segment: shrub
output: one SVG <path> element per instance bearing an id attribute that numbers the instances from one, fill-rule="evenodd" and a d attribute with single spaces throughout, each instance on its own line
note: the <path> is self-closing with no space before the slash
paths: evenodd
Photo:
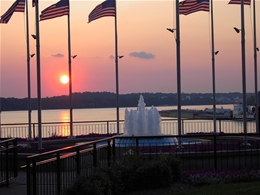
<path id="1" fill-rule="evenodd" d="M 95 168 L 92 172 L 86 173 L 80 176 L 72 183 L 70 187 L 65 190 L 65 195 L 72 195 L 76 194 L 79 195 L 83 194 L 94 195 L 115 195 L 120 194 L 138 189 L 145 189 L 158 188 L 170 186 L 170 184 L 180 178 L 180 168 L 179 164 L 173 155 L 160 155 L 160 157 L 156 159 L 147 159 L 137 155 L 129 155 L 120 161 L 120 163 L 113 163 L 109 166 Z"/>
<path id="2" fill-rule="evenodd" d="M 166 164 L 166 163 L 159 160 L 151 160 L 153 161 L 148 161 L 142 164 L 142 166 L 138 167 L 136 171 L 135 172 L 135 184 L 136 188 L 141 189 L 151 189 L 165 187 L 170 186 L 172 179 L 172 174 L 171 167 Z"/>
<path id="3" fill-rule="evenodd" d="M 118 166 L 114 165 L 110 167 L 101 167 L 94 169 L 89 173 L 85 173 L 81 175 L 66 189 L 65 190 L 65 195 L 86 195 L 84 194 L 93 195 L 114 195 L 121 194 L 123 191 L 122 183 L 120 180 L 120 171 L 119 173 L 117 167 Z"/>
<path id="4" fill-rule="evenodd" d="M 161 160 L 161 161 L 165 162 L 168 166 L 170 166 L 172 174 L 172 181 L 174 182 L 178 180 L 180 180 L 182 172 L 179 159 L 176 158 L 174 154 L 175 153 L 171 153 L 173 154 L 163 155 L 160 156 Z"/>

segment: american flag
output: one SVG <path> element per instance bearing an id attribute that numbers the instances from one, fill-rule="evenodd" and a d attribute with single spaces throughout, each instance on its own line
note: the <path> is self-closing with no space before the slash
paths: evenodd
<path id="1" fill-rule="evenodd" d="M 228 4 L 241 4 L 241 0 L 230 0 Z M 244 0 L 244 5 L 250 5 L 251 0 Z"/>
<path id="2" fill-rule="evenodd" d="M 115 0 L 107 0 L 102 3 L 96 6 L 89 15 L 89 22 L 90 22 L 99 18 L 107 16 L 115 16 Z"/>
<path id="3" fill-rule="evenodd" d="M 59 17 L 65 15 L 69 15 L 69 0 L 62 0 L 57 3 L 50 6 L 42 11 L 40 17 L 40 21 L 54 18 Z"/>
<path id="4" fill-rule="evenodd" d="M 14 12 L 24 12 L 25 6 L 25 0 L 16 0 L 13 4 L 7 11 L 6 13 L 1 16 L 0 23 L 5 23 L 6 25 L 12 16 Z"/>
<path id="5" fill-rule="evenodd" d="M 179 14 L 187 15 L 192 13 L 200 11 L 204 11 L 209 12 L 209 0 L 186 0 L 179 3 Z"/>

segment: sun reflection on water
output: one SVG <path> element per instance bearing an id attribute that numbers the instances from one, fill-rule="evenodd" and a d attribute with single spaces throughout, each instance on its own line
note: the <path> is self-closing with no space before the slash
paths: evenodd
<path id="1" fill-rule="evenodd" d="M 70 128 L 69 124 L 70 120 L 69 111 L 65 111 L 65 110 L 61 112 L 60 113 L 60 120 L 62 123 L 59 129 L 59 135 L 64 136 L 69 136 L 70 134 Z"/>

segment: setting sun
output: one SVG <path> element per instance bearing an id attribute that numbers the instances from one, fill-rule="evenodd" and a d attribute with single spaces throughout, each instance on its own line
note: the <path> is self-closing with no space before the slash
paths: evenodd
<path id="1" fill-rule="evenodd" d="M 64 75 L 60 77 L 60 82 L 63 84 L 67 84 L 69 81 L 69 77 L 66 75 Z"/>

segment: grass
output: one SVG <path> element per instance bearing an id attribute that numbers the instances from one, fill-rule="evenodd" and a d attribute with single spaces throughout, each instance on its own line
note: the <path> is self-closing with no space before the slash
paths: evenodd
<path id="1" fill-rule="evenodd" d="M 173 184 L 171 187 L 167 188 L 152 190 L 145 190 L 128 193 L 125 195 L 250 195 L 259 195 L 260 193 L 260 181 L 256 181 L 258 182 L 235 183 L 229 184 L 219 184 L 211 185 L 197 186 L 179 183 Z"/>

